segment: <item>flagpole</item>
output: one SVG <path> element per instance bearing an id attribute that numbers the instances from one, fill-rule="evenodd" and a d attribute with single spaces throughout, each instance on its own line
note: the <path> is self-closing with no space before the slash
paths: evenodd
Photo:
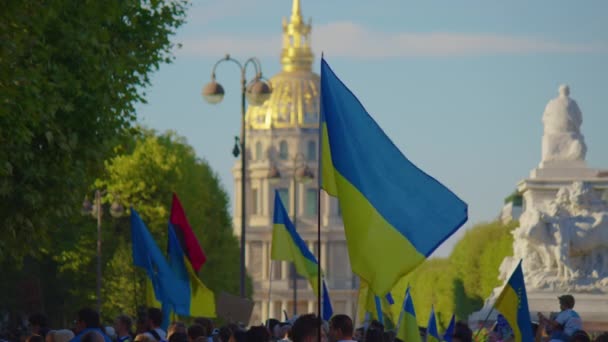
<path id="1" fill-rule="evenodd" d="M 317 157 L 318 160 L 317 165 L 317 186 L 318 190 L 317 203 L 317 240 L 318 262 L 318 272 L 317 276 L 318 282 L 318 294 L 317 292 L 318 300 L 318 304 L 317 306 L 319 319 L 322 320 L 322 306 L 321 302 L 322 298 L 322 274 L 321 267 L 322 263 L 321 234 L 321 198 L 322 194 L 321 190 L 322 180 L 321 181 L 322 173 L 322 166 L 321 162 L 322 156 L 322 135 L 321 114 L 320 112 L 318 126 L 319 137 L 317 146 L 318 150 Z M 318 331 L 318 340 L 321 341 L 321 328 Z M 322 111 L 322 103 L 319 110 Z M 319 87 L 321 88 L 322 86 L 320 81 Z M 320 58 L 323 59 L 323 52 Z M 322 95 L 322 91 L 318 92 Z"/>
<path id="2" fill-rule="evenodd" d="M 269 288 L 268 293 L 267 312 L 267 328 L 269 328 L 269 319 L 273 317 L 271 317 L 270 308 L 271 299 L 272 287 L 272 281 L 273 269 L 272 264 L 273 260 L 271 258 L 269 261 L 270 266 L 269 277 Z"/>

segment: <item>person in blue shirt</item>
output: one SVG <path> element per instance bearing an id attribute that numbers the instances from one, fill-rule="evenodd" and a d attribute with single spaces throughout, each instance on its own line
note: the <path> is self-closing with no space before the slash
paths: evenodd
<path id="1" fill-rule="evenodd" d="M 83 308 L 77 313 L 78 318 L 75 322 L 75 332 L 76 334 L 74 338 L 69 341 L 72 342 L 81 342 L 83 336 L 89 332 L 94 331 L 100 334 L 103 338 L 105 342 L 112 342 L 110 338 L 106 335 L 101 327 L 99 314 L 95 310 L 88 308 Z"/>
<path id="2" fill-rule="evenodd" d="M 582 322 L 581 318 L 576 311 L 573 310 L 575 303 L 574 297 L 571 295 L 563 295 L 558 297 L 561 312 L 558 314 L 554 320 L 549 319 L 540 313 L 538 315 L 540 321 L 550 328 L 551 332 L 551 341 L 569 341 L 575 332 L 582 330 Z"/>

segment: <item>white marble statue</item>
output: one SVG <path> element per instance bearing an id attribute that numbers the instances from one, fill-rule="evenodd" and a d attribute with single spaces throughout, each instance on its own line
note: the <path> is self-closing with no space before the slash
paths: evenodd
<path id="1" fill-rule="evenodd" d="M 570 91 L 568 85 L 562 85 L 559 89 L 559 96 L 549 101 L 546 107 L 542 118 L 544 129 L 542 144 L 542 162 L 561 162 L 584 161 L 587 149 L 582 135 L 580 129 L 582 122 L 582 114 L 576 102 L 569 97 Z"/>
<path id="2" fill-rule="evenodd" d="M 554 199 L 546 206 L 539 208 L 527 208 L 520 218 L 520 226 L 514 232 L 514 257 L 506 259 L 501 268 L 501 277 L 506 277 L 516 262 L 522 259 L 527 284 L 532 288 L 604 292 L 608 292 L 608 205 L 590 185 L 582 182 L 574 182 L 569 186 L 561 188 Z"/>

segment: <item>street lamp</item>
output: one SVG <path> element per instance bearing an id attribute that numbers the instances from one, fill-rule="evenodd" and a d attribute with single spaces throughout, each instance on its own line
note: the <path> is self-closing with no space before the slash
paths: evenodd
<path id="1" fill-rule="evenodd" d="M 95 190 L 95 201 L 93 204 L 86 195 L 82 207 L 82 214 L 85 215 L 90 214 L 97 219 L 97 251 L 96 255 L 97 261 L 96 283 L 97 309 L 98 313 L 101 313 L 101 294 L 102 272 L 101 256 L 102 250 L 102 203 L 101 198 L 106 193 L 105 191 Z M 115 200 L 110 207 L 110 215 L 115 218 L 122 216 L 124 212 L 123 206 Z"/>
<path id="2" fill-rule="evenodd" d="M 288 170 L 291 175 L 291 185 L 293 188 L 293 193 L 292 197 L 293 205 L 292 219 L 294 227 L 297 231 L 297 192 L 298 190 L 297 183 L 307 184 L 314 179 L 314 174 L 307 165 L 306 160 L 303 154 L 299 153 L 292 159 L 292 167 Z M 293 303 L 293 312 L 294 316 L 297 315 L 297 274 L 295 270 L 295 264 L 292 264 L 293 270 L 292 269 Z M 274 164 L 270 169 L 267 176 L 269 182 L 276 184 L 281 180 L 281 174 L 277 167 Z"/>
<path id="3" fill-rule="evenodd" d="M 245 120 L 246 112 L 246 101 L 253 105 L 261 105 L 270 97 L 272 90 L 270 84 L 262 78 L 262 74 L 261 65 L 258 59 L 254 57 L 247 59 L 243 64 L 227 55 L 214 65 L 211 76 L 211 82 L 204 87 L 202 93 L 203 98 L 210 104 L 216 104 L 222 101 L 225 93 L 223 88 L 216 80 L 216 69 L 219 64 L 227 61 L 235 63 L 239 67 L 241 74 L 241 132 L 240 139 L 235 137 L 235 145 L 232 152 L 235 157 L 241 156 L 241 231 L 240 270 L 240 296 L 245 299 L 245 280 L 246 276 L 245 259 L 246 214 L 246 145 L 246 124 Z M 255 72 L 255 78 L 247 85 L 246 74 L 248 65 L 253 65 Z"/>

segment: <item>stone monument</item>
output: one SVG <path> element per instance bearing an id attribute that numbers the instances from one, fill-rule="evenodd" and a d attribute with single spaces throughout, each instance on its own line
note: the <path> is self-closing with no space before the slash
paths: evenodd
<path id="1" fill-rule="evenodd" d="M 520 226 L 514 230 L 513 257 L 506 257 L 500 268 L 500 279 L 505 282 L 521 259 L 525 279 L 532 319 L 536 320 L 536 312 L 552 312 L 559 311 L 557 296 L 566 293 L 574 295 L 576 302 L 575 308 L 582 317 L 587 329 L 608 329 L 608 170 L 598 170 L 587 167 L 585 160 L 587 148 L 581 131 L 582 113 L 576 102 L 569 97 L 570 91 L 568 86 L 562 85 L 558 97 L 549 101 L 543 114 L 542 159 L 538 167 L 532 170 L 529 178 L 518 183 L 518 191 L 523 197 L 523 212 L 519 218 Z M 494 290 L 483 309 L 470 317 L 473 322 L 483 320 L 488 314 L 496 297 L 503 287 Z"/>

